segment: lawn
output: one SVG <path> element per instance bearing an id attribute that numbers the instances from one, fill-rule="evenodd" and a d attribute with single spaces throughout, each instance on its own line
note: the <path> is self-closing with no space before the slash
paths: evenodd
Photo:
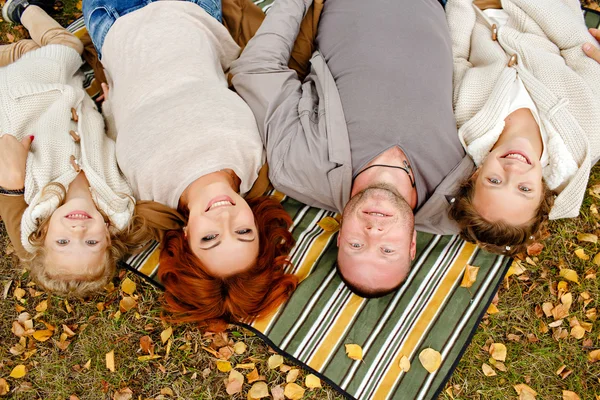
<path id="1" fill-rule="evenodd" d="M 193 326 L 171 326 L 161 320 L 161 293 L 132 274 L 122 270 L 102 295 L 83 301 L 52 296 L 38 290 L 19 266 L 2 224 L 0 224 L 0 338 L 0 397 L 19 399 L 219 399 L 231 398 L 227 391 L 238 392 L 240 375 L 245 381 L 236 399 L 248 398 L 248 390 L 254 398 L 267 388 L 274 398 L 282 398 L 285 388 L 298 390 L 291 382 L 305 389 L 303 399 L 342 399 L 340 395 L 328 387 L 307 389 L 306 373 L 285 360 L 281 360 L 259 339 L 250 332 L 233 327 L 221 334 L 204 333 Z M 536 392 L 538 399 L 577 399 L 600 399 L 600 362 L 593 362 L 600 354 L 600 328 L 596 320 L 600 290 L 596 275 L 600 264 L 600 245 L 596 242 L 600 232 L 600 170 L 600 166 L 593 170 L 587 195 L 579 218 L 550 223 L 547 239 L 515 263 L 464 355 L 440 399 L 497 399 L 520 398 L 532 398 L 530 390 Z M 65 26 L 81 14 L 76 0 L 64 0 L 60 5 L 57 19 Z M 27 35 L 22 28 L 0 22 L 0 43 L 10 43 Z M 490 356 L 492 342 L 506 345 L 505 361 L 497 352 Z"/>

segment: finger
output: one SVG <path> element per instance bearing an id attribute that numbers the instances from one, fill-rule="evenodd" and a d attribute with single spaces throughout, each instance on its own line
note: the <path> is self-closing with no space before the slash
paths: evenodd
<path id="1" fill-rule="evenodd" d="M 600 41 L 600 30 L 595 28 L 590 28 L 589 31 L 591 35 L 595 38 Z"/>
<path id="2" fill-rule="evenodd" d="M 586 55 L 591 58 L 600 63 L 600 49 L 594 46 L 590 43 L 587 43 L 583 45 L 583 50 Z"/>
<path id="3" fill-rule="evenodd" d="M 103 93 L 102 95 L 98 96 L 99 97 L 95 100 L 98 102 L 100 102 L 104 100 L 105 96 Z"/>
<path id="4" fill-rule="evenodd" d="M 28 152 L 29 151 L 32 141 L 33 143 L 34 137 L 33 135 L 31 135 L 24 137 L 21 141 L 21 143 L 25 148 Z"/>
<path id="5" fill-rule="evenodd" d="M 105 83 L 103 83 L 105 82 L 101 83 L 101 85 L 103 93 L 104 99 L 107 95 L 109 90 L 109 86 Z"/>

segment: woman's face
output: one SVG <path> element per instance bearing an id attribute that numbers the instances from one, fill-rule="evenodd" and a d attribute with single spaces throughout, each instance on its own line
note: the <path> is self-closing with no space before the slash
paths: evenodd
<path id="1" fill-rule="evenodd" d="M 79 198 L 75 198 L 66 202 L 53 213 L 50 219 L 44 243 L 47 260 L 54 270 L 49 271 L 50 274 L 60 276 L 62 280 L 77 279 L 86 275 L 93 275 L 103 263 L 109 240 L 108 228 L 102 216 L 96 208 L 93 202 Z"/>
<path id="2" fill-rule="evenodd" d="M 537 155 L 529 141 L 521 138 L 516 138 L 500 145 L 490 152 L 476 173 L 476 178 L 473 205 L 483 218 L 490 222 L 502 221 L 515 226 L 522 225 L 533 219 L 543 196 L 542 168 Z"/>
<path id="3" fill-rule="evenodd" d="M 220 277 L 227 277 L 247 270 L 257 261 L 259 250 L 259 236 L 253 213 L 246 201 L 228 185 L 220 183 L 215 183 L 204 188 L 198 199 L 190 209 L 188 223 L 185 231 L 188 242 L 193 252 L 212 275 Z"/>

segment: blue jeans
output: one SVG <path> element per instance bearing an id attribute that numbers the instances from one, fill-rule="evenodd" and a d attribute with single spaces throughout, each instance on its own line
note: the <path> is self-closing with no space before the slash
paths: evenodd
<path id="1" fill-rule="evenodd" d="M 98 53 L 99 58 L 101 58 L 101 50 L 107 33 L 118 18 L 137 10 L 157 0 L 84 0 L 82 5 L 85 24 L 92 41 Z M 222 9 L 221 0 L 181 0 L 195 3 L 204 9 L 208 14 L 212 16 L 220 22 L 222 22 Z"/>

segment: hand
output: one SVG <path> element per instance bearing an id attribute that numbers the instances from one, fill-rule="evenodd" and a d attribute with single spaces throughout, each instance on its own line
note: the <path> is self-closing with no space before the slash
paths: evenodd
<path id="1" fill-rule="evenodd" d="M 583 46 L 583 50 L 585 54 L 589 57 L 593 59 L 597 62 L 600 63 L 600 49 L 596 46 L 593 44 L 589 43 L 585 43 Z M 590 34 L 592 34 L 597 41 L 600 41 L 600 30 L 594 28 L 590 28 L 589 30 Z"/>
<path id="2" fill-rule="evenodd" d="M 31 143 L 34 137 L 30 136 L 23 138 L 20 142 L 12 135 L 5 134 L 0 137 L 0 187 L 9 190 L 19 190 L 24 188 L 26 166 L 26 162 Z"/>
<path id="3" fill-rule="evenodd" d="M 103 102 L 108 99 L 109 86 L 105 83 L 101 83 L 101 87 L 103 92 L 104 93 L 97 98 L 97 102 Z"/>

